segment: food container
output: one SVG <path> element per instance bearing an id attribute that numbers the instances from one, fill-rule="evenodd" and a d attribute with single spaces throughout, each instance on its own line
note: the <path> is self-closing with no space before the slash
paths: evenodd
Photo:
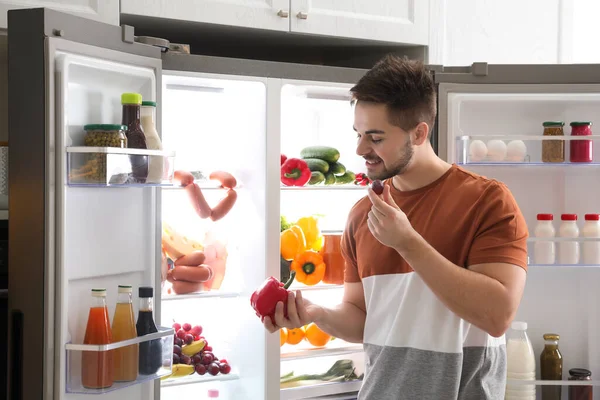
<path id="1" fill-rule="evenodd" d="M 565 161 L 565 147 L 564 140 L 543 140 L 542 145 L 542 161 L 549 163 L 560 163 Z M 564 136 L 564 122 L 560 121 L 547 121 L 542 123 L 544 128 L 543 135 L 546 136 Z"/>
<path id="2" fill-rule="evenodd" d="M 589 163 L 593 161 L 593 145 L 592 140 L 570 140 L 570 162 L 579 163 Z M 571 130 L 571 136 L 592 136 L 591 122 L 570 122 Z"/>
<path id="3" fill-rule="evenodd" d="M 591 384 L 588 386 L 569 386 L 569 393 L 568 400 L 593 400 L 593 387 Z M 570 377 L 567 379 L 570 381 L 591 381 L 591 371 L 581 368 L 573 368 L 569 370 Z"/>
<path id="4" fill-rule="evenodd" d="M 84 143 L 86 147 L 102 147 L 127 148 L 127 141 L 125 133 L 127 127 L 119 124 L 90 124 L 83 127 L 86 132 L 84 139 Z M 107 173 L 107 155 L 102 153 L 88 153 L 85 158 L 85 163 L 82 169 L 82 173 L 80 179 L 88 183 L 101 183 L 105 182 Z"/>
<path id="5" fill-rule="evenodd" d="M 325 275 L 322 283 L 339 285 L 344 283 L 344 260 L 341 251 L 341 234 L 334 234 L 324 233 L 324 244 L 320 252 L 323 258 L 323 260 L 326 266 Z"/>

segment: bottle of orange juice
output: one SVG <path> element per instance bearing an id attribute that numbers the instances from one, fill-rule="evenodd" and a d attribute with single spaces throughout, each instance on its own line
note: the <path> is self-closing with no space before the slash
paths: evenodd
<path id="1" fill-rule="evenodd" d="M 136 338 L 137 334 L 132 303 L 132 285 L 118 285 L 118 297 L 112 324 L 112 329 L 113 341 L 116 342 Z M 114 381 L 132 381 L 137 378 L 138 370 L 138 344 L 132 345 L 115 349 L 113 354 L 114 366 Z"/>
<path id="2" fill-rule="evenodd" d="M 113 369 L 112 350 L 106 351 L 82 351 L 82 385 L 87 388 L 94 389 L 100 389 L 107 388 L 113 385 Z M 84 344 L 101 345 L 111 344 L 112 340 L 111 330 L 106 302 L 106 289 L 92 289 L 92 296 L 93 302 L 90 308 L 84 339 Z"/>

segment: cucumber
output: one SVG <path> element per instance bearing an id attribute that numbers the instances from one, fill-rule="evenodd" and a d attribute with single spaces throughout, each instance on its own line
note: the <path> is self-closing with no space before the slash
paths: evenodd
<path id="1" fill-rule="evenodd" d="M 311 173 L 311 177 L 308 183 L 309 185 L 313 185 L 318 184 L 324 181 L 325 180 L 325 176 L 322 172 L 318 171 L 314 171 Z"/>
<path id="2" fill-rule="evenodd" d="M 340 157 L 340 154 L 338 150 L 334 148 L 326 146 L 310 146 L 301 150 L 300 154 L 303 159 L 317 158 L 328 162 L 329 163 L 333 163 L 337 162 Z"/>
<path id="3" fill-rule="evenodd" d="M 327 185 L 332 185 L 336 183 L 336 178 L 334 174 L 330 172 L 325 175 L 325 180 L 324 184 Z"/>
<path id="4" fill-rule="evenodd" d="M 344 165 L 339 162 L 334 162 L 336 163 L 330 163 L 329 166 L 329 171 L 330 171 L 335 175 L 343 175 L 346 171 L 346 169 Z"/>
<path id="5" fill-rule="evenodd" d="M 307 158 L 303 160 L 307 163 L 307 164 L 310 170 L 312 171 L 316 171 L 320 172 L 324 174 L 328 172 L 330 167 L 329 163 L 323 160 L 315 158 Z"/>
<path id="6" fill-rule="evenodd" d="M 335 183 L 339 185 L 342 184 L 346 184 L 354 182 L 355 178 L 355 174 L 354 173 L 350 171 L 346 171 L 343 175 L 335 177 L 336 181 Z"/>

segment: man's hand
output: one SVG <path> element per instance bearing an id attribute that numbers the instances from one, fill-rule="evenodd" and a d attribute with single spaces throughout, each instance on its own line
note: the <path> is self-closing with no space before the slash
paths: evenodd
<path id="1" fill-rule="evenodd" d="M 368 195 L 372 203 L 371 211 L 369 212 L 367 221 L 369 229 L 375 238 L 384 245 L 394 249 L 400 252 L 414 237 L 418 235 L 410 223 L 406 215 L 393 200 L 391 194 L 389 185 L 385 185 L 382 197 L 378 196 L 370 187 L 368 190 Z"/>
<path id="2" fill-rule="evenodd" d="M 292 329 L 301 327 L 315 321 L 320 312 L 322 312 L 322 308 L 303 298 L 301 291 L 297 290 L 295 295 L 290 291 L 287 302 L 287 309 L 288 317 L 284 317 L 284 305 L 282 301 L 277 303 L 274 317 L 275 321 L 271 321 L 270 317 L 265 317 L 263 323 L 266 329 L 272 333 L 281 328 L 285 328 Z"/>

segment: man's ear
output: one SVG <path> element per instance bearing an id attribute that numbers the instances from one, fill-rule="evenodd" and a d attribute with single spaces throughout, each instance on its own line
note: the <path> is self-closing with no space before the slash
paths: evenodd
<path id="1" fill-rule="evenodd" d="M 414 131 L 414 142 L 413 144 L 417 146 L 421 145 L 427 141 L 428 140 L 429 132 L 429 128 L 428 124 L 424 122 L 420 122 L 416 127 Z"/>

